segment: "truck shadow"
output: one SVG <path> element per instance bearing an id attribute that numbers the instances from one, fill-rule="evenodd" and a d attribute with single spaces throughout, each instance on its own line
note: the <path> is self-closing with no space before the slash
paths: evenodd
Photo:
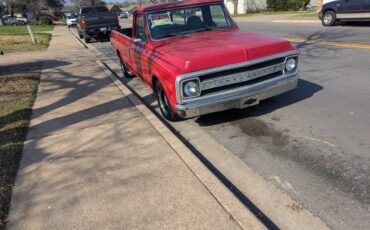
<path id="1" fill-rule="evenodd" d="M 312 82 L 300 79 L 297 87 L 293 90 L 285 93 L 263 101 L 258 105 L 240 110 L 235 109 L 204 115 L 199 117 L 194 121 L 201 126 L 210 126 L 232 121 L 242 119 L 249 117 L 256 117 L 270 113 L 276 110 L 296 103 L 304 100 L 313 96 L 314 94 L 323 89 L 323 87 Z"/>
<path id="2" fill-rule="evenodd" d="M 347 21 L 349 22 L 339 22 L 338 21 L 337 26 L 350 27 L 370 27 L 370 21 L 361 21 L 353 22 Z"/>

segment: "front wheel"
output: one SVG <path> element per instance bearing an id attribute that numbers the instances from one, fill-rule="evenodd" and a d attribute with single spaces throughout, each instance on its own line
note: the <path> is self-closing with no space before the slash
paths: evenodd
<path id="1" fill-rule="evenodd" d="M 336 22 L 336 13 L 333 11 L 328 11 L 324 13 L 322 17 L 322 24 L 325 26 L 334 26 Z"/>
<path id="2" fill-rule="evenodd" d="M 162 86 L 158 80 L 155 85 L 155 91 L 158 103 L 159 106 L 162 114 L 167 120 L 171 121 L 175 121 L 179 120 L 179 118 L 177 114 L 173 112 L 172 108 L 170 104 L 167 96 Z"/>

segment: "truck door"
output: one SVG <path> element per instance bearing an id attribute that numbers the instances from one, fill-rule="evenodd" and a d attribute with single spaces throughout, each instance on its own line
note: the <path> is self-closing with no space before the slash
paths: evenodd
<path id="1" fill-rule="evenodd" d="M 133 41 L 129 48 L 130 48 L 130 54 L 133 66 L 133 71 L 137 76 L 141 78 L 145 81 L 144 75 L 147 73 L 147 63 L 148 55 L 146 55 L 147 43 L 147 37 L 145 27 L 145 19 L 144 14 L 138 13 L 135 18 L 135 24 L 133 34 Z"/>
<path id="2" fill-rule="evenodd" d="M 364 1 L 366 0 L 343 0 L 339 3 L 340 5 L 338 9 L 339 12 L 337 13 L 345 13 L 343 14 L 352 13 L 360 13 L 365 11 L 364 6 Z"/>
<path id="3" fill-rule="evenodd" d="M 364 2 L 366 13 L 369 13 L 366 15 L 369 15 L 370 11 L 370 0 L 364 0 Z"/>

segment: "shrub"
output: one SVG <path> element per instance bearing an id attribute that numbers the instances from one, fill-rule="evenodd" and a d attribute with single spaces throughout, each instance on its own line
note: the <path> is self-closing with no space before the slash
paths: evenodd
<path id="1" fill-rule="evenodd" d="M 51 25 L 52 23 L 52 22 L 49 18 L 48 16 L 41 16 L 39 19 L 39 24 L 44 25 Z"/>
<path id="2" fill-rule="evenodd" d="M 309 0 L 267 0 L 267 3 L 269 10 L 278 11 L 297 10 L 299 10 L 303 8 L 308 4 Z"/>

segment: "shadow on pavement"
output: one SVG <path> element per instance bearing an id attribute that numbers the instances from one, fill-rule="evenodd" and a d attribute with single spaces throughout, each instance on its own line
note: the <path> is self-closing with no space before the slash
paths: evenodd
<path id="1" fill-rule="evenodd" d="M 0 66 L 0 77 L 6 75 L 12 75 L 19 74 L 31 71 L 35 71 L 35 66 L 39 65 L 39 64 L 44 62 L 47 60 L 37 60 L 39 61 L 27 62 L 10 64 Z M 43 69 L 51 69 L 68 65 L 72 64 L 71 63 L 66 61 L 53 61 L 47 66 L 43 66 Z"/>
<path id="2" fill-rule="evenodd" d="M 278 109 L 291 105 L 304 100 L 313 96 L 314 94 L 323 89 L 323 87 L 314 83 L 301 79 L 300 78 L 297 88 L 291 91 L 263 101 L 258 105 L 244 109 L 240 110 L 234 109 L 211 114 L 204 115 L 196 119 L 196 122 L 201 126 L 210 126 L 232 121 L 242 119 L 249 117 L 255 117 L 267 114 L 272 112 Z"/>

